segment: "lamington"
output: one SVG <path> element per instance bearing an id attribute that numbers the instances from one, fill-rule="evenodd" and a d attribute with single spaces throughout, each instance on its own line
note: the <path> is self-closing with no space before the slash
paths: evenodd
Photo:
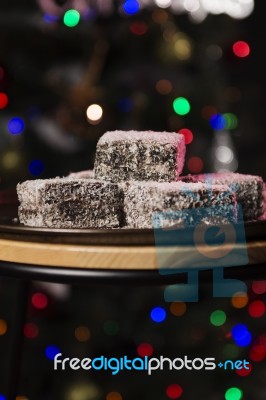
<path id="1" fill-rule="evenodd" d="M 223 184 L 228 185 L 231 191 L 235 193 L 237 202 L 241 205 L 244 220 L 255 220 L 264 213 L 264 201 L 263 196 L 264 184 L 263 179 L 259 176 L 229 172 L 227 173 L 214 173 L 195 175 L 189 175 L 178 178 L 185 182 L 206 182 L 207 186 L 212 187 L 212 185 Z"/>
<path id="2" fill-rule="evenodd" d="M 96 147 L 96 151 L 94 167 L 95 179 L 108 180 L 112 182 L 131 181 L 155 181 L 159 182 L 164 181 L 168 182 L 175 181 L 182 172 L 185 155 L 185 144 L 184 135 L 172 132 L 135 131 L 117 131 L 106 132 L 99 140 Z"/>
<path id="3" fill-rule="evenodd" d="M 205 183 L 186 183 L 181 181 L 168 183 L 156 182 L 129 182 L 123 185 L 124 193 L 124 222 L 127 227 L 132 228 L 154 228 L 155 218 L 170 214 L 169 225 L 175 225 L 180 215 L 180 211 L 182 211 L 182 219 L 187 220 L 197 218 L 197 214 L 200 219 L 205 219 L 207 223 L 209 218 L 214 218 L 227 224 L 229 219 L 235 222 L 237 218 L 237 212 L 235 194 L 230 191 L 228 185 L 213 185 L 211 191 L 207 188 Z M 206 213 L 202 213 L 202 209 L 205 209 Z M 197 223 L 196 219 L 191 223 Z"/>
<path id="4" fill-rule="evenodd" d="M 53 178 L 54 179 L 39 179 L 26 181 L 17 185 L 17 193 L 20 204 L 18 210 L 19 222 L 27 226 L 36 227 L 65 228 L 118 228 L 121 224 L 122 193 L 118 185 L 113 183 L 88 179 Z"/>
<path id="5" fill-rule="evenodd" d="M 94 171 L 92 170 L 82 170 L 84 171 L 72 172 L 68 175 L 67 174 L 67 178 L 73 179 L 94 179 Z"/>

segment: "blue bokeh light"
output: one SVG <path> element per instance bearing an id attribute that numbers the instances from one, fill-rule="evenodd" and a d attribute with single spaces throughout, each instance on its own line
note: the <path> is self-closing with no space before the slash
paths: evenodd
<path id="1" fill-rule="evenodd" d="M 210 119 L 210 124 L 213 129 L 218 130 L 224 129 L 226 126 L 226 119 L 223 115 L 219 114 L 214 114 Z"/>
<path id="2" fill-rule="evenodd" d="M 119 100 L 118 105 L 119 110 L 123 112 L 130 112 L 133 108 L 133 103 L 131 99 L 129 98 L 123 98 Z"/>
<path id="3" fill-rule="evenodd" d="M 53 23 L 58 21 L 59 19 L 59 17 L 58 16 L 46 13 L 43 16 L 44 21 L 48 23 Z"/>
<path id="4" fill-rule="evenodd" d="M 28 167 L 31 174 L 35 176 L 39 175 L 43 172 L 45 167 L 44 166 L 43 162 L 40 160 L 33 160 L 29 163 L 29 167 Z"/>
<path id="5" fill-rule="evenodd" d="M 10 119 L 8 123 L 8 129 L 11 134 L 16 135 L 22 133 L 25 127 L 25 125 L 23 119 L 19 117 L 14 117 Z"/>
<path id="6" fill-rule="evenodd" d="M 232 329 L 232 336 L 234 340 L 237 345 L 243 347 L 247 346 L 251 343 L 252 339 L 252 335 L 251 334 L 248 330 L 247 326 L 243 324 L 236 324 Z"/>
<path id="7" fill-rule="evenodd" d="M 154 307 L 151 311 L 150 315 L 152 320 L 155 322 L 159 323 L 164 321 L 166 317 L 166 312 L 164 308 L 160 307 Z"/>
<path id="8" fill-rule="evenodd" d="M 136 0 L 126 0 L 123 6 L 124 12 L 127 14 L 132 15 L 136 14 L 139 10 L 140 9 L 140 5 L 138 1 Z"/>
<path id="9" fill-rule="evenodd" d="M 56 346 L 54 345 L 50 345 L 46 347 L 45 352 L 47 358 L 53 360 L 54 360 L 55 356 L 59 353 L 61 353 L 60 349 Z"/>
<path id="10" fill-rule="evenodd" d="M 0 395 L 0 400 L 6 400 L 6 396 L 5 398 L 1 393 Z"/>

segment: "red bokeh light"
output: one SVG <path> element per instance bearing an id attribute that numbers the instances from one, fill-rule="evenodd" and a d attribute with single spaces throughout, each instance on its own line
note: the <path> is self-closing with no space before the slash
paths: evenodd
<path id="1" fill-rule="evenodd" d="M 148 31 L 148 27 L 146 23 L 145 22 L 137 21 L 135 22 L 133 22 L 130 26 L 130 30 L 134 35 L 138 35 L 139 36 L 143 35 Z"/>
<path id="2" fill-rule="evenodd" d="M 24 333 L 25 337 L 30 338 L 28 339 L 33 339 L 37 337 L 39 333 L 39 330 L 36 324 L 32 323 L 28 323 L 24 325 Z"/>
<path id="3" fill-rule="evenodd" d="M 252 289 L 254 293 L 258 294 L 262 294 L 266 293 L 266 280 L 262 280 L 264 281 L 253 281 L 252 284 Z"/>
<path id="4" fill-rule="evenodd" d="M 252 367 L 251 363 L 249 363 L 248 368 L 249 369 L 244 368 L 237 370 L 237 369 L 235 370 L 238 375 L 244 377 L 250 375 L 250 374 L 252 371 Z"/>
<path id="5" fill-rule="evenodd" d="M 46 295 L 42 293 L 35 293 L 32 297 L 32 303 L 35 308 L 42 309 L 46 308 L 48 303 L 48 299 Z"/>
<path id="6" fill-rule="evenodd" d="M 247 57 L 250 53 L 250 47 L 248 43 L 244 41 L 238 41 L 233 44 L 233 52 L 237 57 L 242 58 Z"/>
<path id="7" fill-rule="evenodd" d="M 203 169 L 204 165 L 202 159 L 199 157 L 195 156 L 190 158 L 189 159 L 187 163 L 188 169 L 193 173 L 200 173 Z"/>
<path id="8" fill-rule="evenodd" d="M 193 134 L 191 130 L 186 128 L 183 128 L 179 130 L 179 133 L 184 135 L 185 140 L 185 144 L 190 144 L 193 140 Z"/>
<path id="9" fill-rule="evenodd" d="M 265 313 L 266 309 L 264 302 L 260 300 L 256 300 L 251 303 L 250 304 L 248 308 L 249 315 L 254 318 L 258 318 L 262 317 Z"/>
<path id="10" fill-rule="evenodd" d="M 180 397 L 182 395 L 183 391 L 182 387 L 180 385 L 176 384 L 172 384 L 167 387 L 166 392 L 167 396 L 171 399 L 176 399 Z"/>
<path id="11" fill-rule="evenodd" d="M 258 362 L 263 361 L 266 357 L 266 350 L 265 346 L 258 344 L 253 346 L 250 351 L 249 356 L 252 361 Z"/>
<path id="12" fill-rule="evenodd" d="M 0 93 L 0 109 L 4 109 L 7 106 L 8 102 L 8 98 L 6 94 L 1 92 Z"/>
<path id="13" fill-rule="evenodd" d="M 137 348 L 137 352 L 140 357 L 151 356 L 154 350 L 151 344 L 147 343 L 141 343 Z"/>

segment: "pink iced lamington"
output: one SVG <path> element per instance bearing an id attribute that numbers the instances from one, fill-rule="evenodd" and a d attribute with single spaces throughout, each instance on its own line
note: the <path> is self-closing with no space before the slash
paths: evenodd
<path id="1" fill-rule="evenodd" d="M 236 199 L 238 203 L 242 206 L 243 216 L 244 220 L 254 220 L 263 214 L 264 206 L 263 194 L 264 184 L 263 179 L 259 176 L 244 174 L 228 172 L 229 173 L 215 173 L 195 175 L 190 175 L 179 178 L 186 182 L 206 182 L 209 187 L 213 185 L 220 184 L 225 184 L 229 186 L 230 190 L 236 194 Z"/>
<path id="2" fill-rule="evenodd" d="M 263 210 L 263 214 L 258 218 L 261 220 L 266 220 L 266 184 L 264 181 L 263 197 L 263 204 L 264 202 Z"/>
<path id="3" fill-rule="evenodd" d="M 94 168 L 95 175 L 95 179 L 108 180 L 113 182 L 130 181 L 164 181 L 169 182 L 177 180 L 183 169 L 185 154 L 185 145 L 184 136 L 180 134 L 172 132 L 136 131 L 114 131 L 106 132 L 99 140 L 96 147 L 96 152 Z"/>

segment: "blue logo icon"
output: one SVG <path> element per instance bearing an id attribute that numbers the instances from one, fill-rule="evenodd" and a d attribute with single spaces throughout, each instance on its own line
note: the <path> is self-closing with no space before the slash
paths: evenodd
<path id="1" fill-rule="evenodd" d="M 223 268 L 228 267 L 239 266 L 248 264 L 248 259 L 242 209 L 241 204 L 236 205 L 216 206 L 154 213 L 153 217 L 154 235 L 157 254 L 158 270 L 161 275 L 187 273 L 187 283 L 170 285 L 165 290 L 165 301 L 170 302 L 177 301 L 198 302 L 199 270 L 213 269 L 213 297 L 231 297 L 237 292 L 247 292 L 246 283 L 236 279 L 225 279 Z"/>

